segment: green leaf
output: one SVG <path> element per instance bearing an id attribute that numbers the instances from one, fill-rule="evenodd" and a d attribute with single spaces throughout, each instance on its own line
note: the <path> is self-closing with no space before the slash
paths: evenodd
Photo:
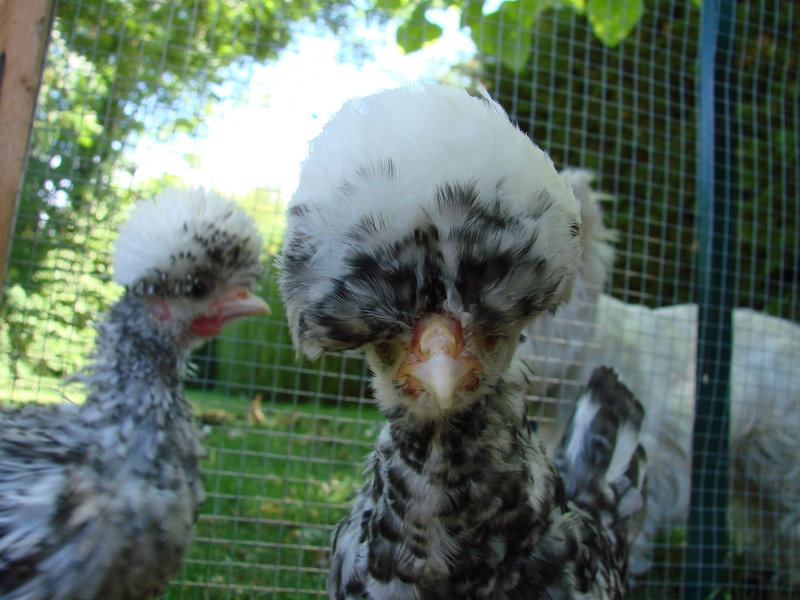
<path id="1" fill-rule="evenodd" d="M 562 0 L 561 4 L 572 7 L 572 8 L 577 14 L 581 15 L 585 14 L 586 8 L 586 0 Z"/>
<path id="2" fill-rule="evenodd" d="M 380 8 L 386 11 L 387 13 L 395 15 L 400 14 L 409 6 L 413 4 L 415 0 L 383 0 L 380 4 Z"/>
<path id="3" fill-rule="evenodd" d="M 479 52 L 485 56 L 498 57 L 504 65 L 518 73 L 526 64 L 531 50 L 532 36 L 531 29 L 540 6 L 540 0 L 514 0 L 503 2 L 495 12 L 484 15 L 482 11 L 483 2 L 469 2 L 463 10 L 461 20 L 461 25 L 470 27 L 472 38 Z"/>
<path id="4" fill-rule="evenodd" d="M 474 30 L 475 27 L 480 25 L 483 18 L 483 10 L 484 0 L 467 0 L 461 8 L 460 28 L 469 27 Z"/>
<path id="5" fill-rule="evenodd" d="M 615 47 L 627 37 L 640 20 L 644 12 L 643 0 L 588 0 L 587 5 L 588 17 L 596 36 L 608 47 Z"/>
<path id="6" fill-rule="evenodd" d="M 399 46 L 407 53 L 411 53 L 418 50 L 441 37 L 443 31 L 442 27 L 428 21 L 425 15 L 426 11 L 429 6 L 428 2 L 422 2 L 416 6 L 408 19 L 398 27 L 396 34 L 396 39 Z"/>

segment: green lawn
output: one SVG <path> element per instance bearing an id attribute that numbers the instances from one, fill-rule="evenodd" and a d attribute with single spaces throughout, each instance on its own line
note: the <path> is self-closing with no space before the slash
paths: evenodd
<path id="1" fill-rule="evenodd" d="M 215 394 L 201 394 L 189 391 L 189 395 L 195 405 L 201 422 L 226 420 L 222 425 L 202 425 L 208 432 L 206 444 L 209 454 L 205 465 L 207 498 L 197 525 L 195 539 L 176 584 L 168 589 L 163 598 L 217 599 L 306 598 L 323 598 L 327 568 L 327 554 L 331 529 L 345 513 L 350 495 L 360 485 L 363 464 L 380 426 L 379 417 L 373 407 L 349 403 L 334 405 L 312 403 L 292 405 L 263 403 L 264 423 L 255 423 L 247 419 L 248 399 L 231 399 Z"/>

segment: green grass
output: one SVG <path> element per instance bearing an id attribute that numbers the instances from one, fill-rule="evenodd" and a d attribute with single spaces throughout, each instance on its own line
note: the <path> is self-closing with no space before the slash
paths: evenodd
<path id="1" fill-rule="evenodd" d="M 380 418 L 372 407 L 354 404 L 264 404 L 265 421 L 259 424 L 247 419 L 249 400 L 189 391 L 200 421 L 226 422 L 222 425 L 202 425 L 208 432 L 206 443 L 208 454 L 205 466 L 207 496 L 196 530 L 195 539 L 176 583 L 165 592 L 164 599 L 205 599 L 318 598 L 324 595 L 330 534 L 333 527 L 345 514 L 349 497 L 360 485 L 364 460 L 380 427 Z"/>

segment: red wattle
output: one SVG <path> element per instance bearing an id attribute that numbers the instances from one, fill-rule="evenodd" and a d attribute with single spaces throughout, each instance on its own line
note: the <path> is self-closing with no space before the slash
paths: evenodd
<path id="1" fill-rule="evenodd" d="M 197 335 L 203 337 L 212 337 L 217 335 L 221 331 L 223 324 L 221 316 L 209 317 L 211 316 L 202 316 L 192 320 L 191 327 L 192 331 Z"/>

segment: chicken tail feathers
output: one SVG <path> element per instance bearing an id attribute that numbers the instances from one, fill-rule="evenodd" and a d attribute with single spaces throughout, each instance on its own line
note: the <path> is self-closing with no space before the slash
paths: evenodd
<path id="1" fill-rule="evenodd" d="M 644 408 L 620 380 L 616 370 L 602 366 L 595 369 L 585 390 L 578 400 L 564 435 L 555 453 L 555 465 L 564 481 L 568 501 L 583 511 L 592 515 L 596 523 L 600 523 L 620 558 L 626 559 L 629 546 L 639 533 L 645 517 L 645 499 L 646 457 L 644 449 L 639 443 L 639 434 L 644 416 Z"/>

